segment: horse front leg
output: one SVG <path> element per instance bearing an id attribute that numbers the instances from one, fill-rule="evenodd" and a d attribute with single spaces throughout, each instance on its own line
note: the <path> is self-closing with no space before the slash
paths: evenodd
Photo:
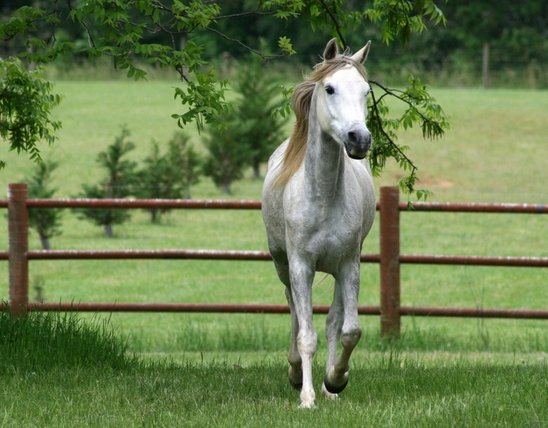
<path id="1" fill-rule="evenodd" d="M 342 321 L 342 326 L 340 330 L 340 340 L 342 347 L 341 354 L 333 362 L 329 361 L 324 381 L 324 387 L 330 394 L 338 394 L 346 387 L 348 380 L 349 361 L 352 353 L 361 338 L 362 331 L 359 325 L 358 314 L 359 278 L 359 263 L 353 263 L 336 278 L 339 287 L 340 298 L 342 302 L 344 317 Z"/>
<path id="2" fill-rule="evenodd" d="M 314 270 L 304 263 L 294 262 L 290 264 L 291 290 L 291 296 L 294 308 L 294 316 L 298 324 L 298 331 L 296 341 L 296 345 L 301 362 L 302 376 L 302 384 L 300 396 L 301 400 L 300 408 L 309 408 L 314 407 L 315 393 L 312 381 L 312 365 L 317 346 L 317 336 L 312 321 L 312 284 L 314 276 Z M 290 376 L 292 371 L 290 367 Z"/>
<path id="3" fill-rule="evenodd" d="M 287 255 L 284 251 L 275 251 L 271 248 L 271 253 L 273 257 L 278 276 L 282 282 L 286 286 L 285 293 L 290 310 L 291 318 L 291 328 L 290 347 L 288 355 L 288 361 L 290 365 L 288 373 L 289 381 L 293 388 L 300 391 L 303 383 L 302 378 L 302 361 L 298 350 L 297 339 L 299 328 L 298 318 L 297 318 L 291 290 L 291 285 L 289 273 L 289 265 Z"/>
<path id="4" fill-rule="evenodd" d="M 333 301 L 328 313 L 326 320 L 327 359 L 326 366 L 326 376 L 328 375 L 329 371 L 336 361 L 337 346 L 340 338 L 344 312 L 341 289 L 340 283 L 336 282 L 334 292 Z M 324 383 L 322 386 L 322 392 L 326 398 L 335 400 L 339 397 L 336 393 L 332 393 L 327 390 Z"/>

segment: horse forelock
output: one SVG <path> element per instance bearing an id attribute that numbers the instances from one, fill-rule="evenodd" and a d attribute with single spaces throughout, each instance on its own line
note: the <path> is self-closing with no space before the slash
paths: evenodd
<path id="1" fill-rule="evenodd" d="M 365 80 L 368 80 L 367 72 L 362 64 L 352 59 L 345 50 L 345 53 L 329 60 L 324 61 L 314 66 L 314 71 L 305 77 L 305 81 L 296 87 L 292 96 L 292 105 L 296 118 L 295 125 L 286 150 L 284 155 L 282 167 L 274 184 L 274 188 L 283 187 L 287 182 L 297 171 L 303 162 L 305 157 L 308 134 L 310 105 L 314 91 L 318 82 L 333 74 L 337 71 L 348 66 L 352 66 L 357 69 Z"/>

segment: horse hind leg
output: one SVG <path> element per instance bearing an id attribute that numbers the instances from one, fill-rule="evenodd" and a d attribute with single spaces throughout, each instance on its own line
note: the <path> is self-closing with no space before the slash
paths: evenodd
<path id="1" fill-rule="evenodd" d="M 290 287 L 286 287 L 286 297 L 290 308 L 291 318 L 291 331 L 290 348 L 288 356 L 288 361 L 290 365 L 288 373 L 289 382 L 293 388 L 300 391 L 302 388 L 303 382 L 302 361 L 298 349 L 297 340 L 299 328 L 298 320 L 295 311 Z"/>

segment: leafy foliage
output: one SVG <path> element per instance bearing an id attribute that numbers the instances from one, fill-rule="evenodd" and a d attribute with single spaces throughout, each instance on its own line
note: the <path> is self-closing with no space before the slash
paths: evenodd
<path id="1" fill-rule="evenodd" d="M 61 96 L 53 93 L 53 84 L 44 80 L 42 69 L 38 68 L 26 72 L 20 60 L 12 58 L 4 60 L 0 57 L 0 137 L 6 140 L 9 146 L 9 150 L 28 153 L 31 159 L 35 161 L 40 161 L 40 154 L 37 144 L 40 140 L 44 140 L 51 144 L 56 140 L 54 133 L 61 127 L 61 123 L 50 118 L 53 108 L 60 104 Z M 6 164 L 0 160 L 0 170 Z"/>
<path id="2" fill-rule="evenodd" d="M 238 20 L 262 18 L 269 16 L 285 21 L 287 26 L 306 22 L 312 29 L 328 32 L 337 37 L 343 47 L 348 47 L 347 35 L 351 37 L 368 21 L 381 25 L 385 42 L 390 43 L 397 38 L 406 44 L 413 32 L 423 32 L 426 28 L 426 19 L 445 24 L 445 16 L 432 0 L 375 0 L 371 8 L 340 0 L 269 0 L 236 3 L 227 1 L 194 0 L 190 2 L 175 0 L 166 4 L 158 1 L 123 1 L 119 0 L 67 1 L 36 3 L 37 7 L 24 7 L 17 10 L 0 27 L 0 38 L 4 40 L 22 38 L 26 47 L 18 53 L 30 62 L 39 64 L 53 62 L 58 56 L 74 51 L 87 54 L 90 59 L 105 56 L 111 57 L 116 67 L 127 71 L 127 76 L 136 79 L 146 78 L 146 72 L 140 64 L 145 63 L 176 69 L 185 85 L 175 89 L 175 98 L 180 100 L 182 111 L 173 115 L 181 128 L 194 121 L 201 131 L 206 124 L 222 124 L 230 114 L 224 95 L 228 83 L 217 76 L 207 63 L 214 58 L 207 58 L 205 46 L 213 38 L 224 40 L 267 59 L 295 53 L 294 41 L 286 34 L 277 37 L 278 55 L 267 55 L 230 35 L 226 30 L 229 26 L 238 27 Z M 441 110 L 437 112 L 422 103 L 419 115 L 414 108 L 398 121 L 407 125 L 417 121 L 425 127 L 427 135 L 442 136 L 436 123 L 446 121 Z M 389 144 L 380 143 L 375 156 L 377 169 L 383 165 L 382 158 L 395 156 L 399 162 L 403 150 L 396 145 L 394 138 L 389 138 Z M 387 121 L 384 108 L 378 106 L 376 113 L 370 116 L 379 135 L 388 135 L 396 129 L 383 129 Z M 74 34 L 84 34 L 85 43 L 76 43 L 69 37 L 62 37 L 62 32 L 69 30 Z M 414 190 L 414 168 L 404 188 L 411 192 Z M 411 104 L 420 105 L 413 93 L 417 88 L 410 87 L 405 92 L 409 94 Z M 35 131 L 32 138 L 51 135 Z M 31 147 L 21 146 L 25 151 Z M 55 128 L 58 124 L 48 123 Z M 391 96 L 395 91 L 387 91 Z M 421 91 L 428 93 L 423 86 Z"/>
<path id="3" fill-rule="evenodd" d="M 87 50 L 91 58 L 105 55 L 112 56 L 120 69 L 127 69 L 127 76 L 136 80 L 146 77 L 146 72 L 135 64 L 135 59 L 139 58 L 149 63 L 173 68 L 179 72 L 181 79 L 187 83 L 186 88 L 176 88 L 175 98 L 180 98 L 183 106 L 188 105 L 188 109 L 184 114 L 172 115 L 178 120 L 181 127 L 195 120 L 199 128 L 213 120 L 218 111 L 225 109 L 224 92 L 225 83 L 218 80 L 214 72 L 202 67 L 207 63 L 202 57 L 204 48 L 192 39 L 186 39 L 187 35 L 202 29 L 207 29 L 220 13 L 219 7 L 214 3 L 198 0 L 186 4 L 179 0 L 173 1 L 170 8 L 158 2 L 140 1 L 133 2 L 111 1 L 82 2 L 78 7 L 71 6 L 70 17 L 84 27 L 88 35 L 90 46 Z M 143 36 L 157 32 L 167 34 L 171 39 L 170 45 L 146 42 Z M 91 24 L 103 29 L 98 37 L 91 29 Z M 184 44 L 179 38 L 185 39 Z"/>
<path id="4" fill-rule="evenodd" d="M 421 126 L 424 138 L 433 139 L 442 137 L 446 129 L 450 129 L 450 123 L 442 108 L 428 92 L 426 86 L 421 83 L 420 79 L 410 76 L 409 81 L 410 86 L 406 91 L 390 89 L 376 82 L 369 82 L 383 90 L 383 94 L 377 97 L 374 91 L 370 92 L 372 97 L 369 106 L 368 127 L 372 133 L 375 143 L 372 148 L 369 158 L 373 173 L 378 176 L 385 165 L 388 158 L 393 158 L 404 171 L 409 171 L 408 175 L 399 180 L 399 186 L 404 193 L 409 194 L 414 192 L 417 179 L 417 166 L 406 156 L 407 146 L 400 146 L 395 143 L 397 139 L 397 132 L 400 128 L 407 129 L 411 128 L 417 124 Z M 400 118 L 388 118 L 390 111 L 385 98 L 388 96 L 394 97 L 407 104 L 407 108 Z M 423 190 L 419 190 L 416 195 L 419 200 L 428 196 L 430 192 Z"/>
<path id="5" fill-rule="evenodd" d="M 186 86 L 186 89 L 180 88 L 175 88 L 175 98 L 180 98 L 182 105 L 188 105 L 188 111 L 183 114 L 173 114 L 172 117 L 178 121 L 178 125 L 182 128 L 189 123 L 195 121 L 199 131 L 204 130 L 204 124 L 209 124 L 215 122 L 218 114 L 227 114 L 228 110 L 228 106 L 224 101 L 224 90 L 226 86 L 226 81 L 215 81 L 215 74 L 212 70 L 207 73 L 199 73 L 196 77 L 196 81 L 189 81 Z"/>
<path id="6" fill-rule="evenodd" d="M 416 1 L 402 0 L 375 0 L 372 8 L 365 11 L 365 16 L 373 22 L 382 22 L 383 40 L 387 44 L 393 42 L 398 36 L 403 44 L 409 43 L 412 33 L 419 33 L 427 29 L 424 18 L 429 18 L 435 21 L 436 24 L 442 23 L 446 24 L 446 19 L 443 13 L 435 4 L 432 0 L 422 0 Z"/>

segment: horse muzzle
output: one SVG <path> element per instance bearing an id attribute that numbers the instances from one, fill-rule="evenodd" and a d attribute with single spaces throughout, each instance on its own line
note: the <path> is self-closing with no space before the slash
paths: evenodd
<path id="1" fill-rule="evenodd" d="M 346 151 L 349 157 L 353 159 L 361 159 L 365 158 L 371 146 L 372 141 L 372 137 L 370 132 L 366 129 L 361 129 L 359 130 L 352 130 L 347 133 L 347 138 L 344 143 Z"/>

